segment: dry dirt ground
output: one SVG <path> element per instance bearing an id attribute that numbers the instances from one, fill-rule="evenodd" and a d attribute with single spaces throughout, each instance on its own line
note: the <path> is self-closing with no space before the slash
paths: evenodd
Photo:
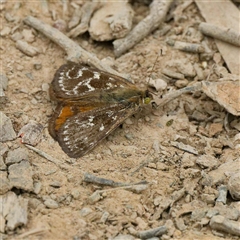
<path id="1" fill-rule="evenodd" d="M 173 232 L 164 234 L 163 239 L 236 239 L 236 236 L 212 230 L 209 225 L 209 218 L 203 215 L 193 218 L 193 212 L 198 209 L 206 214 L 207 210 L 214 207 L 219 185 L 227 183 L 225 178 L 207 185 L 204 176 L 228 161 L 236 160 L 240 151 L 225 142 L 233 140 L 238 131 L 234 128 L 227 133 L 223 125 L 227 112 L 218 104 L 200 92 L 181 96 L 159 109 L 152 109 L 150 104 L 125 122 L 88 154 L 78 159 L 70 159 L 48 133 L 47 125 L 54 106 L 49 99 L 45 86 L 50 83 L 56 70 L 66 62 L 65 53 L 60 47 L 33 29 L 33 40 L 30 45 L 40 48 L 42 52 L 33 57 L 29 57 L 16 48 L 12 35 L 17 32 L 22 33 L 24 29 L 32 29 L 21 21 L 25 16 L 32 15 L 51 25 L 58 19 L 63 19 L 67 24 L 74 9 L 69 5 L 69 12 L 63 15 L 62 1 L 49 1 L 50 14 L 43 14 L 39 1 L 7 1 L 1 11 L 1 29 L 8 26 L 11 32 L 1 37 L 1 70 L 9 79 L 6 95 L 8 100 L 1 109 L 12 121 L 16 133 L 31 120 L 41 123 L 44 127 L 42 139 L 36 147 L 55 158 L 65 162 L 64 167 L 59 167 L 29 149 L 29 160 L 33 173 L 33 183 L 41 188 L 38 192 L 13 189 L 17 195 L 28 200 L 28 221 L 26 225 L 5 232 L 5 238 L 16 239 L 24 233 L 31 231 L 40 230 L 27 235 L 23 239 L 112 239 L 120 234 L 131 234 L 133 230 L 141 231 L 173 223 L 169 228 Z M 199 14 L 196 5 L 192 4 L 185 10 L 182 22 L 176 23 L 170 19 L 167 24 L 172 28 L 162 37 L 160 30 L 154 32 L 121 57 L 112 61 L 119 72 L 130 74 L 137 86 L 145 88 L 149 74 L 156 79 L 162 78 L 161 71 L 176 60 L 199 65 L 206 79 L 214 62 L 213 58 L 201 59 L 199 54 L 183 53 L 166 44 L 167 37 L 177 37 L 185 35 L 185 39 L 195 38 L 195 42 L 204 37 L 199 36 L 196 24 L 203 20 Z M 147 188 L 139 193 L 124 189 L 98 185 L 84 182 L 83 177 L 86 172 L 96 176 L 124 183 L 148 182 Z M 111 42 L 103 43 L 92 41 L 87 33 L 73 40 L 100 59 L 111 57 L 114 60 L 113 48 Z M 157 96 L 173 91 L 182 84 L 186 86 L 199 78 L 187 77 L 187 83 L 168 79 L 166 89 L 162 92 L 156 92 Z M 148 14 L 148 6 L 136 2 L 133 6 L 135 13 L 135 23 Z M 161 203 L 171 199 L 173 193 L 182 189 L 185 190 L 179 199 L 168 206 L 161 213 Z M 26 148 L 18 139 L 5 143 L 10 151 L 17 148 Z M 106 190 L 111 189 L 100 194 L 102 198 L 90 205 L 89 198 L 96 190 Z M 178 141 L 198 152 L 194 154 L 173 146 Z M 213 40 L 206 40 L 209 48 L 217 53 Z M 46 206 L 46 200 L 53 199 L 58 206 Z M 161 49 L 163 54 L 158 59 L 152 73 L 151 71 Z M 228 194 L 227 207 L 234 201 Z M 204 154 L 207 162 L 198 161 Z M 12 20 L 5 18 L 6 12 L 12 16 Z M 237 120 L 232 115 L 229 121 Z M 40 69 L 35 68 L 36 64 L 41 65 Z M 216 80 L 217 76 L 213 74 L 212 78 Z M 181 223 L 176 223 L 177 216 Z M 55 20 L 51 17 L 55 13 Z M 207 163 L 213 161 L 214 165 Z M 217 64 L 223 64 L 222 60 Z"/>

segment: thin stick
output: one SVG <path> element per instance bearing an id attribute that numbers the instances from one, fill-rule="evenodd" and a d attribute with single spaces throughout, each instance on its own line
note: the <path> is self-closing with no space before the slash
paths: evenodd
<path id="1" fill-rule="evenodd" d="M 114 187 L 118 187 L 129 186 L 141 184 L 147 184 L 147 182 L 146 181 L 142 181 L 137 183 L 131 184 L 133 183 L 126 183 L 118 182 L 108 179 L 102 178 L 95 176 L 94 175 L 89 173 L 85 173 L 84 176 L 83 182 L 84 181 L 90 183 L 98 184 L 101 185 L 105 185 Z"/>
<path id="2" fill-rule="evenodd" d="M 108 189 L 98 190 L 93 193 L 88 199 L 89 203 L 92 204 L 102 199 L 101 193 L 109 192 L 118 190 L 123 189 L 130 191 L 131 191 L 138 194 L 147 189 L 148 185 L 147 183 L 142 184 L 136 183 L 138 184 L 131 184 L 124 186 L 120 186 Z"/>
<path id="3" fill-rule="evenodd" d="M 116 187 L 114 188 L 99 190 L 96 191 L 99 193 L 109 192 L 121 189 L 127 189 L 125 190 L 130 189 L 130 190 L 137 185 L 139 184 L 128 184 L 130 185 Z M 148 185 L 146 184 L 141 184 L 144 185 Z"/>
<path id="4" fill-rule="evenodd" d="M 67 59 L 70 61 L 77 62 L 83 62 L 94 66 L 97 68 L 122 77 L 127 78 L 126 75 L 118 73 L 118 72 L 113 69 L 109 66 L 100 61 L 96 56 L 88 52 L 82 48 L 78 45 L 72 40 L 65 35 L 63 33 L 47 24 L 36 18 L 31 16 L 27 16 L 23 21 L 30 26 L 34 28 L 42 33 L 66 51 L 67 55 Z"/>
<path id="5" fill-rule="evenodd" d="M 62 162 L 61 161 L 56 159 L 44 152 L 30 145 L 26 144 L 25 145 L 26 147 L 32 150 L 37 153 L 41 156 L 57 165 L 58 167 L 61 163 L 62 164 L 64 163 Z"/>
<path id="6" fill-rule="evenodd" d="M 204 34 L 211 37 L 218 39 L 236 46 L 240 47 L 240 34 L 232 29 L 226 28 L 221 28 L 211 24 L 202 22 L 199 26 L 199 30 Z"/>
<path id="7" fill-rule="evenodd" d="M 44 229 L 38 228 L 40 229 L 35 229 L 31 230 L 19 235 L 18 237 L 17 235 L 18 240 L 20 238 L 22 238 L 26 239 L 27 236 L 35 234 L 38 234 L 48 230 L 49 229 Z"/>
<path id="8" fill-rule="evenodd" d="M 210 223 L 210 227 L 215 230 L 222 231 L 228 234 L 237 235 L 235 236 L 240 236 L 240 233 L 239 222 L 237 221 L 230 220 L 221 215 L 217 215 L 212 217 Z"/>
<path id="9" fill-rule="evenodd" d="M 83 181 L 85 182 L 97 184 L 111 186 L 115 187 L 119 186 L 123 186 L 126 185 L 120 182 L 116 182 L 112 180 L 98 177 L 93 175 L 94 174 L 86 173 L 85 172 Z"/>
<path id="10" fill-rule="evenodd" d="M 151 5 L 150 8 L 150 14 L 139 23 L 125 38 L 116 40 L 113 43 L 115 56 L 119 57 L 121 55 L 143 39 L 144 38 L 150 33 L 154 30 L 158 28 L 161 22 L 164 20 L 170 6 L 173 1 L 173 0 L 164 1 L 154 0 Z"/>
<path id="11" fill-rule="evenodd" d="M 153 161 L 152 159 L 148 159 L 144 161 L 135 169 L 135 170 L 131 172 L 130 176 L 132 176 L 137 172 L 148 164 Z"/>
<path id="12" fill-rule="evenodd" d="M 156 100 L 154 99 L 155 103 L 156 101 L 157 107 L 158 108 L 164 106 L 166 104 L 176 98 L 182 95 L 183 94 L 187 93 L 201 90 L 202 86 L 202 84 L 201 83 L 198 83 L 194 84 L 194 85 L 183 88 L 176 91 L 174 91 L 166 95 L 161 99 L 160 100 L 156 99 Z"/>
<path id="13" fill-rule="evenodd" d="M 155 228 L 144 231 L 140 231 L 136 233 L 136 236 L 140 238 L 141 239 L 148 239 L 163 235 L 163 234 L 167 232 L 167 227 L 165 226 L 162 226 Z"/>

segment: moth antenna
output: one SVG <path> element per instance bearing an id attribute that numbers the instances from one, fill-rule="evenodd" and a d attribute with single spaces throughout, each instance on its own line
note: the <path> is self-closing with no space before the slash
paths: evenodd
<path id="1" fill-rule="evenodd" d="M 152 74 L 157 62 L 160 55 L 162 55 L 162 50 L 161 48 L 157 56 L 152 68 L 150 72 L 148 78 L 147 76 L 148 82 L 148 86 L 149 84 L 150 78 L 151 74 Z"/>

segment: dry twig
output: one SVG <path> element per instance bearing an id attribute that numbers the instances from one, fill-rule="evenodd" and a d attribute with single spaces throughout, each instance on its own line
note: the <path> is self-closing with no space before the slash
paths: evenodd
<path id="1" fill-rule="evenodd" d="M 163 106 L 174 99 L 182 95 L 183 94 L 197 91 L 201 90 L 201 85 L 202 87 L 201 83 L 197 83 L 191 86 L 188 86 L 184 88 L 177 90 L 165 95 L 163 98 L 158 100 L 159 99 L 154 99 L 154 100 L 156 103 L 158 108 Z"/>
<path id="2" fill-rule="evenodd" d="M 202 33 L 206 35 L 223 41 L 229 43 L 238 47 L 240 47 L 240 34 L 232 29 L 226 28 L 221 28 L 216 26 L 212 24 L 202 22 L 199 26 L 199 29 Z"/>
<path id="3" fill-rule="evenodd" d="M 164 234 L 167 232 L 167 227 L 165 226 L 161 226 L 156 228 L 155 228 L 144 231 L 140 231 L 136 233 L 136 236 L 141 239 L 148 239 L 163 235 Z"/>
<path id="4" fill-rule="evenodd" d="M 37 153 L 41 156 L 57 165 L 58 166 L 61 164 L 63 164 L 63 162 L 54 158 L 46 153 L 30 145 L 26 144 L 25 145 L 26 147 L 32 150 Z"/>
<path id="5" fill-rule="evenodd" d="M 150 8 L 150 14 L 139 23 L 125 38 L 116 40 L 113 42 L 114 46 L 114 50 L 115 56 L 119 57 L 121 55 L 132 47 L 139 42 L 150 33 L 154 30 L 159 27 L 160 24 L 164 19 L 173 0 L 164 1 L 154 0 L 151 5 Z"/>
<path id="6" fill-rule="evenodd" d="M 39 234 L 44 232 L 49 230 L 47 229 L 41 228 L 37 228 L 32 230 L 31 230 L 21 234 L 17 236 L 17 239 L 26 239 L 26 237 L 29 237 L 31 235 Z"/>
<path id="7" fill-rule="evenodd" d="M 184 42 L 180 41 L 176 41 L 171 39 L 168 39 L 167 42 L 170 46 L 172 46 L 176 49 L 187 52 L 196 53 L 201 53 L 205 52 L 205 50 L 203 46 L 199 44 L 193 43 Z"/>
<path id="8" fill-rule="evenodd" d="M 97 184 L 110 186 L 114 187 L 118 187 L 134 185 L 141 184 L 147 184 L 147 182 L 146 181 L 142 181 L 137 183 L 132 184 L 130 183 L 126 183 L 118 182 L 108 179 L 102 178 L 95 176 L 94 175 L 89 173 L 85 173 L 84 176 L 84 177 L 83 181 L 85 182 Z"/>
<path id="9" fill-rule="evenodd" d="M 232 234 L 238 236 L 240 236 L 240 231 L 239 222 L 230 220 L 220 215 L 216 215 L 218 216 L 214 216 L 211 218 L 210 225 L 211 228 L 216 230 L 221 231 Z"/>
<path id="10" fill-rule="evenodd" d="M 126 76 L 117 72 L 109 66 L 100 61 L 96 56 L 88 52 L 82 48 L 69 38 L 58 30 L 36 18 L 31 16 L 29 16 L 24 19 L 24 23 L 25 23 L 34 28 L 42 33 L 58 45 L 65 50 L 67 54 L 67 58 L 69 61 L 86 63 L 92 65 L 101 70 L 103 70 L 116 75 L 126 78 Z"/>
<path id="11" fill-rule="evenodd" d="M 130 176 L 132 176 L 141 169 L 146 166 L 151 162 L 154 161 L 152 159 L 148 159 L 144 161 L 135 169 L 135 170 L 131 172 Z"/>
<path id="12" fill-rule="evenodd" d="M 193 147 L 189 145 L 184 144 L 181 142 L 171 141 L 171 145 L 185 152 L 192 153 L 190 154 L 198 155 L 198 151 Z"/>
<path id="13" fill-rule="evenodd" d="M 84 174 L 84 178 L 83 180 L 84 182 L 97 184 L 110 186 L 114 187 L 123 186 L 126 185 L 120 182 L 116 182 L 112 180 L 98 177 L 93 175 L 94 174 L 86 173 Z"/>

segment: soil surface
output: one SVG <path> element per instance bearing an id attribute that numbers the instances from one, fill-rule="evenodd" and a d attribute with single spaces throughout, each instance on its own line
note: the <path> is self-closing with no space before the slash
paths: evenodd
<path id="1" fill-rule="evenodd" d="M 228 114 L 225 109 L 201 92 L 183 95 L 160 108 L 154 109 L 150 104 L 143 107 L 141 111 L 128 119 L 88 154 L 78 159 L 69 158 L 49 134 L 47 126 L 55 105 L 50 101 L 47 89 L 53 78 L 55 71 L 66 62 L 64 51 L 40 33 L 21 22 L 26 16 L 31 15 L 53 26 L 58 19 L 67 24 L 71 18 L 74 9 L 69 2 L 67 11 L 63 11 L 62 1 L 48 1 L 49 13 L 44 13 L 39 1 L 7 1 L 1 11 L 1 29 L 10 28 L 9 32 L 1 37 L 1 72 L 8 77 L 8 86 L 5 92 L 7 99 L 2 110 L 11 120 L 16 133 L 32 119 L 44 126 L 41 140 L 36 147 L 54 158 L 63 161 L 64 165 L 57 165 L 45 159 L 33 151 L 28 149 L 28 156 L 33 174 L 32 177 L 35 188 L 32 192 L 15 188 L 12 189 L 16 194 L 28 200 L 28 220 L 25 225 L 4 232 L 4 236 L 9 239 L 17 239 L 21 234 L 29 233 L 22 239 L 112 239 L 121 234 L 126 236 L 121 239 L 136 239 L 126 235 L 166 225 L 170 226 L 161 239 L 237 239 L 234 235 L 211 229 L 209 225 L 210 217 L 206 216 L 207 211 L 216 207 L 216 200 L 219 194 L 218 187 L 226 183 L 230 175 L 223 174 L 216 181 L 221 165 L 236 160 L 240 155 L 233 138 L 240 132 L 232 127 L 227 133 L 224 122 Z M 167 33 L 162 35 L 161 29 L 155 31 L 122 56 L 114 59 L 112 42 L 98 42 L 91 40 L 88 33 L 74 39 L 80 46 L 102 59 L 106 58 L 118 72 L 130 75 L 135 84 L 140 88 L 147 88 L 149 77 L 168 83 L 163 90 L 154 91 L 157 97 L 204 79 L 186 74 L 182 81 L 161 75 L 164 69 L 179 66 L 184 71 L 192 71 L 193 65 L 198 65 L 205 80 L 211 72 L 212 65 L 217 63 L 211 58 L 205 58 L 199 54 L 185 53 L 175 49 L 166 43 L 167 38 L 196 42 L 204 41 L 215 55 L 220 57 L 219 66 L 224 67 L 224 63 L 216 48 L 213 40 L 203 37 L 198 31 L 197 24 L 203 21 L 195 4 L 193 3 L 183 11 L 182 21 L 177 22 L 172 19 L 170 13 L 167 25 L 171 27 Z M 83 177 L 86 173 L 124 183 L 135 183 L 146 181 L 145 189 L 138 192 L 125 188 L 99 185 L 85 182 Z M 18 38 L 27 40 L 28 44 L 39 49 L 39 53 L 31 58 L 16 48 L 16 39 Z M 132 6 L 135 12 L 134 25 L 148 14 L 149 9 L 147 5 L 135 2 Z M 6 142 L 9 151 L 19 148 L 25 148 L 18 137 L 16 140 Z M 100 198 L 91 203 L 90 198 L 96 190 L 105 190 L 100 193 Z M 234 200 L 228 194 L 226 206 L 232 206 Z M 228 119 L 230 126 L 232 121 L 236 121 L 236 117 L 231 115 Z M 211 74 L 211 82 L 218 79 L 217 74 Z M 206 183 L 206 176 L 212 176 L 211 184 Z M 175 200 L 173 195 L 177 193 L 181 195 Z M 39 192 L 35 187 L 40 186 Z"/>

